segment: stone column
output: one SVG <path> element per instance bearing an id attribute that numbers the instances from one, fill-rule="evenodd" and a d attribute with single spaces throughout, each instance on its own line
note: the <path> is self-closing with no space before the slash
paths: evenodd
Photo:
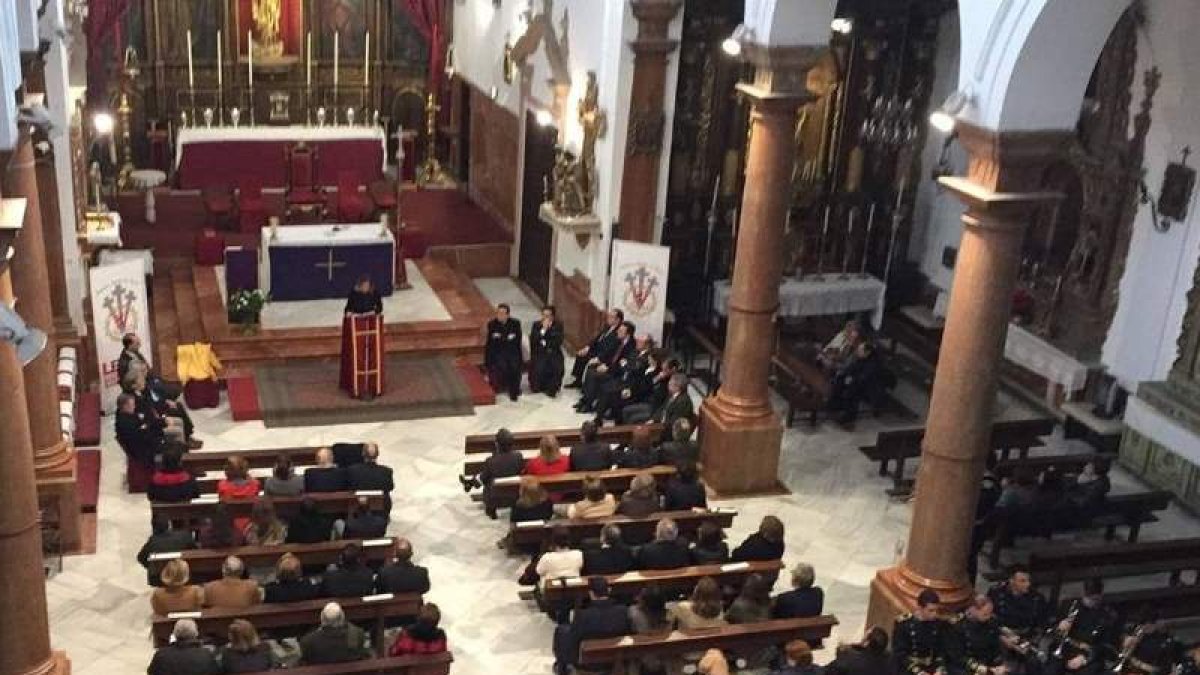
<path id="1" fill-rule="evenodd" d="M 52 342 L 41 354 L 24 368 L 25 396 L 39 490 L 52 501 L 58 511 L 64 548 L 76 548 L 79 539 L 78 528 L 79 513 L 75 483 L 75 467 L 73 449 L 61 432 L 57 383 L 57 354 Z M 54 336 L 55 329 L 51 306 L 49 277 L 32 138 L 29 127 L 22 127 L 15 148 L 1 157 L 3 192 L 11 197 L 24 197 L 27 201 L 22 229 L 14 245 L 16 254 L 11 263 L 12 285 L 17 298 L 17 309 L 28 325 Z"/>
<path id="2" fill-rule="evenodd" d="M 807 72 L 823 50 L 813 47 L 779 47 L 767 49 L 750 45 L 745 48 L 748 57 L 757 67 L 754 84 L 741 84 L 737 89 L 751 100 L 750 137 L 725 344 L 723 383 L 717 395 L 706 400 L 701 408 L 700 432 L 705 479 L 720 494 L 742 494 L 776 490 L 782 423 L 770 404 L 767 381 L 774 342 L 774 316 L 778 307 L 782 265 L 782 243 L 791 190 L 795 127 L 799 107 L 809 99 L 805 84 Z"/>
<path id="3" fill-rule="evenodd" d="M 5 610 L 0 612 L 0 672 L 18 675 L 40 675 L 71 672 L 64 654 L 51 651 L 38 514 L 38 501 L 34 476 L 33 453 L 22 370 L 13 346 L 0 340 L 0 420 L 4 420 L 0 443 L 0 537 L 0 604 Z M 7 262 L 0 258 L 0 302 L 11 304 L 14 299 Z"/>
<path id="4" fill-rule="evenodd" d="M 638 35 L 629 43 L 635 57 L 629 108 L 629 123 L 619 211 L 622 239 L 653 243 L 655 231 L 654 217 L 658 199 L 659 174 L 665 125 L 664 95 L 668 57 L 678 47 L 678 41 L 668 37 L 669 26 L 683 3 L 679 0 L 631 0 L 632 13 L 638 21 Z"/>
<path id="5" fill-rule="evenodd" d="M 897 567 L 880 570 L 873 583 L 867 624 L 890 627 L 897 613 L 913 609 L 916 596 L 924 589 L 937 590 L 944 606 L 963 607 L 973 592 L 966 572 L 973 521 L 993 420 L 993 403 L 1026 226 L 1034 209 L 1057 199 L 1060 195 L 1036 191 L 1042 168 L 1069 136 L 1056 132 L 999 134 L 960 123 L 959 137 L 971 156 L 968 177 L 944 177 L 941 184 L 956 194 L 967 206 L 953 287 L 933 388 L 917 480 L 912 523 L 905 557 Z"/>

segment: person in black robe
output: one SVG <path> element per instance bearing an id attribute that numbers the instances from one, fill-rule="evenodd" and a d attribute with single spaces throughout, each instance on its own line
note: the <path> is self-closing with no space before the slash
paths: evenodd
<path id="1" fill-rule="evenodd" d="M 634 339 L 635 325 L 629 322 L 623 322 L 617 326 L 616 343 L 610 354 L 596 363 L 588 365 L 585 371 L 580 401 L 574 406 L 577 412 L 594 413 L 601 394 L 609 387 L 611 382 L 619 380 L 625 370 L 634 368 L 633 363 L 637 347 Z"/>
<path id="2" fill-rule="evenodd" d="M 555 307 L 548 305 L 542 309 L 541 319 L 532 325 L 530 335 L 530 345 L 531 365 L 529 373 L 530 391 L 543 393 L 552 398 L 556 397 L 561 387 L 564 374 L 564 362 L 562 347 L 564 333 L 562 325 L 557 319 Z"/>
<path id="3" fill-rule="evenodd" d="M 565 388 L 581 388 L 585 372 L 588 367 L 608 360 L 618 345 L 617 332 L 618 326 L 624 322 L 624 313 L 619 309 L 608 309 L 606 316 L 606 324 L 592 340 L 589 344 L 577 351 L 572 370 L 572 381 Z"/>
<path id="4" fill-rule="evenodd" d="M 382 297 L 368 275 L 363 275 L 358 279 L 348 295 L 343 315 L 348 318 L 353 316 L 370 314 L 381 315 L 383 311 Z M 344 320 L 343 325 L 340 385 L 354 396 L 354 374 L 357 370 L 357 364 L 352 363 L 350 321 Z M 373 391 L 359 393 L 360 398 L 368 399 L 372 398 Z M 383 375 L 382 368 L 379 373 L 379 378 Z"/>
<path id="5" fill-rule="evenodd" d="M 495 318 L 489 321 L 486 328 L 485 365 L 491 387 L 498 393 L 506 391 L 511 401 L 516 401 L 520 393 L 521 371 L 522 367 L 521 330 L 520 322 L 510 317 L 510 307 L 506 304 L 499 304 L 497 308 Z"/>

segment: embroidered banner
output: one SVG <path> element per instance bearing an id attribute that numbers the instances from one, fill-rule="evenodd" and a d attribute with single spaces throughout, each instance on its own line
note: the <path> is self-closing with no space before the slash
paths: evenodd
<path id="1" fill-rule="evenodd" d="M 141 354 L 152 363 L 154 353 L 150 324 L 144 266 L 142 260 L 136 260 L 92 267 L 90 271 L 90 285 L 95 339 L 100 378 L 102 407 L 106 413 L 114 411 L 116 398 L 121 391 L 117 366 L 123 348 L 122 339 L 126 333 L 136 333 L 141 339 Z M 175 373 L 161 373 L 163 377 L 171 378 Z"/>
<path id="2" fill-rule="evenodd" d="M 665 317 L 668 270 L 670 262 L 670 247 L 621 240 L 613 241 L 613 259 L 609 293 L 609 307 L 621 309 L 627 320 L 636 324 L 637 333 L 647 333 L 653 337 L 656 343 L 661 344 Z"/>

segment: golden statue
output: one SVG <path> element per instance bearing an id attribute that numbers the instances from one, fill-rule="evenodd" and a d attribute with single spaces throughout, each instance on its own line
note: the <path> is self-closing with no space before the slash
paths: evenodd
<path id="1" fill-rule="evenodd" d="M 595 73 L 588 72 L 585 93 L 579 104 L 578 119 L 583 131 L 583 138 L 578 159 L 573 158 L 566 150 L 559 149 L 553 171 L 553 207 L 561 216 L 579 216 L 591 214 L 597 190 L 597 174 L 595 164 L 595 148 L 597 139 L 606 133 L 607 115 L 598 107 L 598 90 Z"/>
<path id="2" fill-rule="evenodd" d="M 280 39 L 279 26 L 282 8 L 281 9 L 282 0 L 253 0 L 252 7 L 252 18 L 256 27 L 257 39 L 254 45 L 255 55 L 265 57 L 277 57 L 283 54 L 283 45 Z"/>

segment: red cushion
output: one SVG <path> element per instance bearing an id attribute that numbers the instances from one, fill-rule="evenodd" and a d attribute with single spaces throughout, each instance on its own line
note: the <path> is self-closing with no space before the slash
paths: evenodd
<path id="1" fill-rule="evenodd" d="M 236 421 L 261 420 L 263 419 L 259 403 L 257 388 L 253 376 L 236 376 L 227 378 L 227 392 L 232 418 Z"/>
<path id="2" fill-rule="evenodd" d="M 191 409 L 213 408 L 219 406 L 220 396 L 218 382 L 212 378 L 205 380 L 190 380 L 184 385 L 183 394 L 187 407 Z"/>
<path id="3" fill-rule="evenodd" d="M 81 447 L 98 446 L 100 442 L 100 394 L 93 392 L 82 392 L 76 404 L 76 420 L 75 447 Z"/>

